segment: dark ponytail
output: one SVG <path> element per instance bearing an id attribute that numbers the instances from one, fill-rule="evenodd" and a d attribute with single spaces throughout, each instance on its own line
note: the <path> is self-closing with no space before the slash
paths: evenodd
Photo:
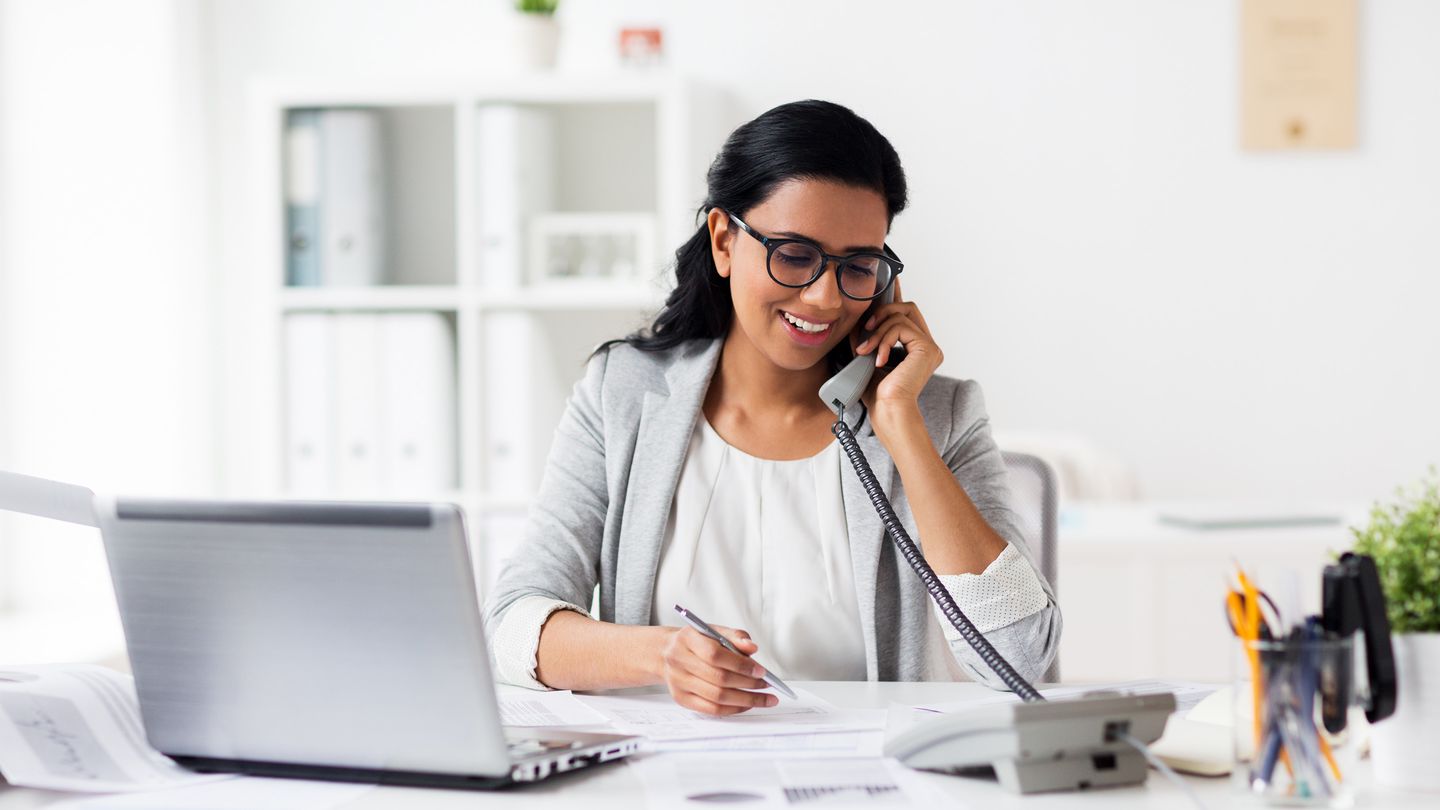
<path id="1" fill-rule="evenodd" d="M 743 218 L 751 208 L 762 203 L 784 182 L 795 179 L 827 180 L 876 191 L 886 199 L 888 223 L 907 206 L 907 185 L 897 152 L 875 127 L 846 107 L 826 101 L 808 100 L 778 106 L 736 129 L 728 138 L 707 172 L 707 197 L 697 213 L 699 228 L 676 252 L 676 286 L 649 328 L 600 345 L 598 352 L 622 341 L 647 352 L 669 349 L 689 340 L 722 337 L 729 331 L 733 310 L 729 278 L 720 277 L 714 262 L 706 216 L 716 207 Z"/>

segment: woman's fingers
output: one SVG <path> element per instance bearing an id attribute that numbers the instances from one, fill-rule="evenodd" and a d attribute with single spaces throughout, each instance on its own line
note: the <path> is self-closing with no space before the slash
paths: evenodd
<path id="1" fill-rule="evenodd" d="M 745 710 L 744 708 L 732 706 L 721 705 L 689 693 L 677 693 L 672 690 L 672 696 L 677 704 L 694 711 L 715 716 L 727 716 L 737 714 Z"/>
<path id="2" fill-rule="evenodd" d="M 720 705 L 731 706 L 745 709 L 772 705 L 779 700 L 772 694 L 725 686 L 716 682 L 721 676 L 714 670 L 707 671 L 702 668 L 700 672 L 689 672 L 681 673 L 677 680 L 680 690 Z"/>
<path id="3" fill-rule="evenodd" d="M 665 651 L 665 679 L 672 696 L 677 703 L 693 710 L 714 715 L 729 715 L 755 707 L 774 705 L 779 699 L 767 693 L 754 691 L 768 687 L 762 679 L 763 669 L 747 656 L 758 648 L 746 632 L 727 628 L 715 628 L 746 655 L 738 655 L 712 639 L 687 627 L 675 635 Z"/>
<path id="4" fill-rule="evenodd" d="M 895 302 L 877 308 L 866 315 L 865 328 L 872 331 L 885 321 L 898 316 L 909 318 L 918 324 L 924 326 L 924 319 L 917 305 L 911 302 Z M 928 326 L 924 330 L 928 332 Z"/>
<path id="5" fill-rule="evenodd" d="M 878 349 L 877 364 L 882 366 L 888 357 L 890 348 L 898 341 L 904 339 L 901 334 L 912 336 L 926 335 L 906 314 L 896 313 L 879 323 L 875 331 L 861 346 L 860 353 L 868 353 L 873 349 Z"/>
<path id="6" fill-rule="evenodd" d="M 682 632 L 685 647 L 693 654 L 694 658 L 716 669 L 720 669 L 754 678 L 763 677 L 764 671 L 760 665 L 746 655 L 738 654 L 727 649 L 723 645 L 696 631 L 688 628 Z M 756 648 L 753 642 L 745 637 L 743 645 L 737 644 L 738 649 Z"/>

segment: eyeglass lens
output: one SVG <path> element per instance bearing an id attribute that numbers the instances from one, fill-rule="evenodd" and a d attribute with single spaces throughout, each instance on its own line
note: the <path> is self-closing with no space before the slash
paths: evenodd
<path id="1" fill-rule="evenodd" d="M 803 286 L 815 279 L 824 260 L 823 254 L 814 246 L 797 242 L 792 242 L 777 246 L 769 258 L 769 272 L 776 281 L 786 286 L 797 287 Z M 871 298 L 888 285 L 893 274 L 893 265 L 880 256 L 862 255 L 853 257 L 843 263 L 839 275 L 840 288 L 845 294 L 854 298 Z"/>

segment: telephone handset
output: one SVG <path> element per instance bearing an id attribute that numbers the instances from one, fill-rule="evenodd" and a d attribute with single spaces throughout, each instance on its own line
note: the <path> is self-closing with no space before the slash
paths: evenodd
<path id="1" fill-rule="evenodd" d="M 1082 697 L 1078 699 L 1048 702 L 985 638 L 958 607 L 899 520 L 846 421 L 846 412 L 862 408 L 861 399 L 875 372 L 877 350 L 856 356 L 819 388 L 819 396 L 838 416 L 832 428 L 895 546 L 921 580 L 943 614 L 992 671 L 1027 704 L 995 710 L 978 725 L 991 731 L 978 734 L 976 715 L 940 715 L 917 723 L 886 740 L 885 753 L 915 768 L 953 770 L 989 763 L 1007 788 L 1020 793 L 1144 782 L 1147 771 L 1140 749 L 1130 750 L 1124 746 L 1154 742 L 1163 732 L 1166 718 L 1175 705 L 1172 695 Z M 893 283 L 877 300 L 880 305 L 894 301 Z"/>
<path id="2" fill-rule="evenodd" d="M 845 410 L 853 410 L 860 400 L 876 370 L 877 350 L 865 355 L 857 355 L 851 359 L 843 369 L 824 383 L 819 390 L 822 399 L 837 415 L 842 415 Z M 876 306 L 892 303 L 894 299 L 894 286 L 892 282 L 877 300 Z M 873 333 L 863 329 L 864 320 L 871 314 L 869 309 L 862 318 L 859 340 L 863 341 Z"/>

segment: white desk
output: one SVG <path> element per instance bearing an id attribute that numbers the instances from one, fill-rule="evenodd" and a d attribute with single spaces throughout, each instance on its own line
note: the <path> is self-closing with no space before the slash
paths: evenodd
<path id="1" fill-rule="evenodd" d="M 640 780 L 625 766 L 619 763 L 566 775 L 529 787 L 497 792 L 478 792 L 386 787 L 372 790 L 346 806 L 346 810 L 472 808 L 521 808 L 582 807 L 586 810 L 644 810 L 645 798 Z M 1153 771 L 1143 786 L 1074 793 L 1043 794 L 1021 797 L 1006 792 L 992 780 L 925 774 L 924 778 L 938 785 L 956 800 L 954 807 L 1009 807 L 1039 810 L 1046 808 L 1190 808 L 1187 798 L 1161 774 Z M 800 684 L 840 706 L 887 707 L 891 702 L 910 703 L 963 699 L 967 694 L 988 693 L 986 688 L 975 684 L 917 683 L 814 682 Z M 1384 791 L 1368 785 L 1368 761 L 1356 777 L 1363 789 L 1357 805 L 1402 810 L 1435 807 L 1437 796 Z M 1186 777 L 1212 810 L 1247 804 L 1246 798 L 1233 792 L 1228 778 Z M 35 790 L 0 788 L 0 810 L 43 807 L 77 795 Z"/>
<path id="2" fill-rule="evenodd" d="M 1269 590 L 1292 571 L 1304 609 L 1318 611 L 1321 571 L 1336 553 L 1349 549 L 1354 539 L 1346 526 L 1363 523 L 1363 508 L 1329 509 L 1347 519 L 1342 525 L 1282 528 L 1188 529 L 1159 523 L 1166 504 L 1068 504 L 1062 513 L 1058 534 L 1059 601 L 1065 618 L 1060 651 L 1062 679 L 1077 682 L 1109 682 L 1148 678 L 1221 682 L 1230 680 L 1234 642 L 1223 615 L 1223 590 L 1238 561 Z"/>

